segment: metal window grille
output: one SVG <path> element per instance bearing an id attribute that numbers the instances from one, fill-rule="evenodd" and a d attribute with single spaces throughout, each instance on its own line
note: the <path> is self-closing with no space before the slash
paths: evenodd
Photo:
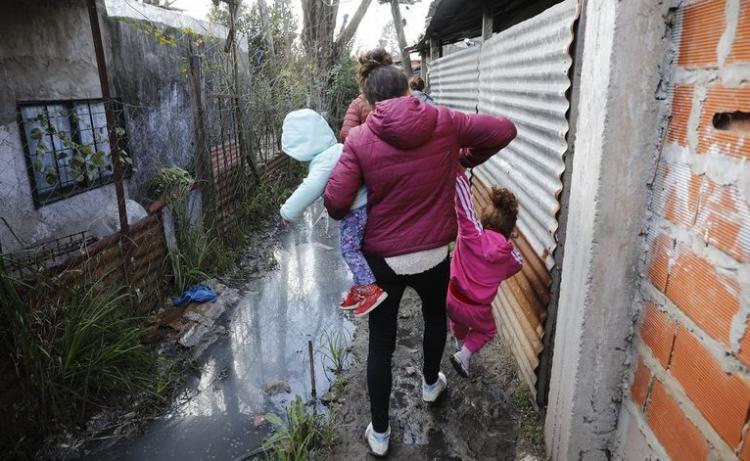
<path id="1" fill-rule="evenodd" d="M 103 100 L 70 100 L 47 102 L 28 102 L 19 104 L 19 122 L 31 186 L 34 204 L 39 207 L 113 182 L 113 169 Z"/>

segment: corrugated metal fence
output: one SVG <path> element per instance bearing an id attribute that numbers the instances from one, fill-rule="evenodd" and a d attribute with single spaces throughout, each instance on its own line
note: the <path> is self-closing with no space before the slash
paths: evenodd
<path id="1" fill-rule="evenodd" d="M 544 323 L 550 298 L 551 270 L 555 264 L 553 253 L 556 247 L 557 217 L 560 207 L 559 198 L 562 188 L 561 176 L 565 168 L 563 157 L 567 149 L 566 135 L 569 129 L 567 115 L 569 104 L 566 93 L 570 85 L 569 72 L 572 61 L 569 50 L 573 40 L 573 25 L 578 16 L 578 1 L 566 0 L 529 19 L 493 36 L 479 47 L 472 48 L 441 58 L 433 63 L 430 81 L 435 102 L 463 111 L 503 115 L 512 120 L 518 128 L 518 137 L 502 153 L 474 170 L 475 198 L 480 207 L 487 205 L 487 188 L 496 185 L 509 188 L 518 196 L 521 208 L 518 223 L 519 237 L 514 241 L 526 260 L 523 272 L 503 284 L 493 305 L 501 334 L 511 347 L 519 363 L 522 374 L 532 390 L 536 388 L 536 371 L 543 346 Z"/>

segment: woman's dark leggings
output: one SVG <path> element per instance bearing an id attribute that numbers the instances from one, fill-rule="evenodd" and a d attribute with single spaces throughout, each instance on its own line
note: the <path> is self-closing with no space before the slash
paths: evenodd
<path id="1" fill-rule="evenodd" d="M 447 327 L 445 304 L 449 279 L 449 260 L 447 259 L 435 267 L 423 273 L 411 275 L 396 275 L 382 257 L 367 256 L 368 261 L 378 284 L 388 295 L 385 301 L 369 314 L 369 347 L 367 369 L 367 378 L 371 409 L 373 427 L 376 432 L 385 432 L 389 425 L 389 405 L 392 383 L 391 362 L 396 343 L 399 304 L 406 286 L 414 288 L 421 299 L 424 325 L 423 350 L 424 354 L 423 375 L 426 382 L 431 384 L 437 381 L 440 364 L 446 341 Z"/>

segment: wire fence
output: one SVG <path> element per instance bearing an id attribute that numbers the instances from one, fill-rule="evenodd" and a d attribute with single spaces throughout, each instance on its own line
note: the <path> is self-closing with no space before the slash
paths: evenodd
<path id="1" fill-rule="evenodd" d="M 241 207 L 261 179 L 261 172 L 279 153 L 279 128 L 283 115 L 263 106 L 270 102 L 252 88 L 253 77 L 260 72 L 250 66 L 247 55 L 224 51 L 219 42 L 204 39 L 189 32 L 181 32 L 176 40 L 180 46 L 161 46 L 160 51 L 171 53 L 170 61 L 183 64 L 179 86 L 184 97 L 182 113 L 167 112 L 168 104 L 157 97 L 150 99 L 122 96 L 113 101 L 118 142 L 129 199 L 126 206 L 128 221 L 134 225 L 149 218 L 169 234 L 182 231 L 174 226 L 165 228 L 161 216 L 155 221 L 151 216 L 175 213 L 166 194 L 174 189 L 164 183 L 164 171 L 183 171 L 193 184 L 189 193 L 199 216 L 190 224 L 198 224 L 215 238 L 224 240 L 239 223 Z M 120 233 L 114 186 L 113 164 L 104 99 L 72 99 L 18 101 L 17 110 L 4 118 L 16 120 L 15 131 L 0 136 L 0 149 L 4 163 L 0 180 L 3 184 L 2 204 L 17 203 L 16 208 L 5 206 L 0 221 L 0 266 L 9 275 L 26 279 L 41 270 L 65 266 L 68 260 L 87 255 L 96 243 Z M 136 249 L 132 236 L 122 235 L 114 240 L 125 242 L 124 265 Z M 175 142 L 159 142 L 165 125 L 169 123 Z M 166 32 L 143 31 L 150 40 L 162 40 Z M 167 215 L 166 221 L 181 222 Z M 185 240 L 167 237 L 167 242 Z M 290 109 L 298 100 L 288 102 Z"/>

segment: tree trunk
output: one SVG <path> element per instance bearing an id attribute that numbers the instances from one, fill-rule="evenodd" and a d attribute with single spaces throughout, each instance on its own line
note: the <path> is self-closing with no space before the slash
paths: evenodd
<path id="1" fill-rule="evenodd" d="M 320 111 L 328 111 L 327 90 L 331 82 L 331 71 L 337 60 L 341 49 L 351 40 L 372 0 L 362 0 L 356 12 L 334 41 L 335 26 L 338 10 L 338 2 L 329 3 L 319 0 L 301 0 L 303 15 L 302 44 L 311 63 L 310 71 L 311 75 L 309 91 L 311 107 Z"/>
<path id="2" fill-rule="evenodd" d="M 403 22 L 400 11 L 399 2 L 398 0 L 390 0 L 392 16 L 393 16 L 393 21 L 402 58 L 402 66 L 405 73 L 410 77 L 413 73 L 410 55 L 406 50 L 407 45 L 403 27 Z"/>
<path id="3" fill-rule="evenodd" d="M 265 0 L 257 0 L 258 11 L 260 16 L 261 26 L 265 33 L 265 39 L 268 49 L 267 54 L 272 62 L 275 57 L 275 50 L 272 27 L 271 26 L 270 15 L 268 6 Z"/>

